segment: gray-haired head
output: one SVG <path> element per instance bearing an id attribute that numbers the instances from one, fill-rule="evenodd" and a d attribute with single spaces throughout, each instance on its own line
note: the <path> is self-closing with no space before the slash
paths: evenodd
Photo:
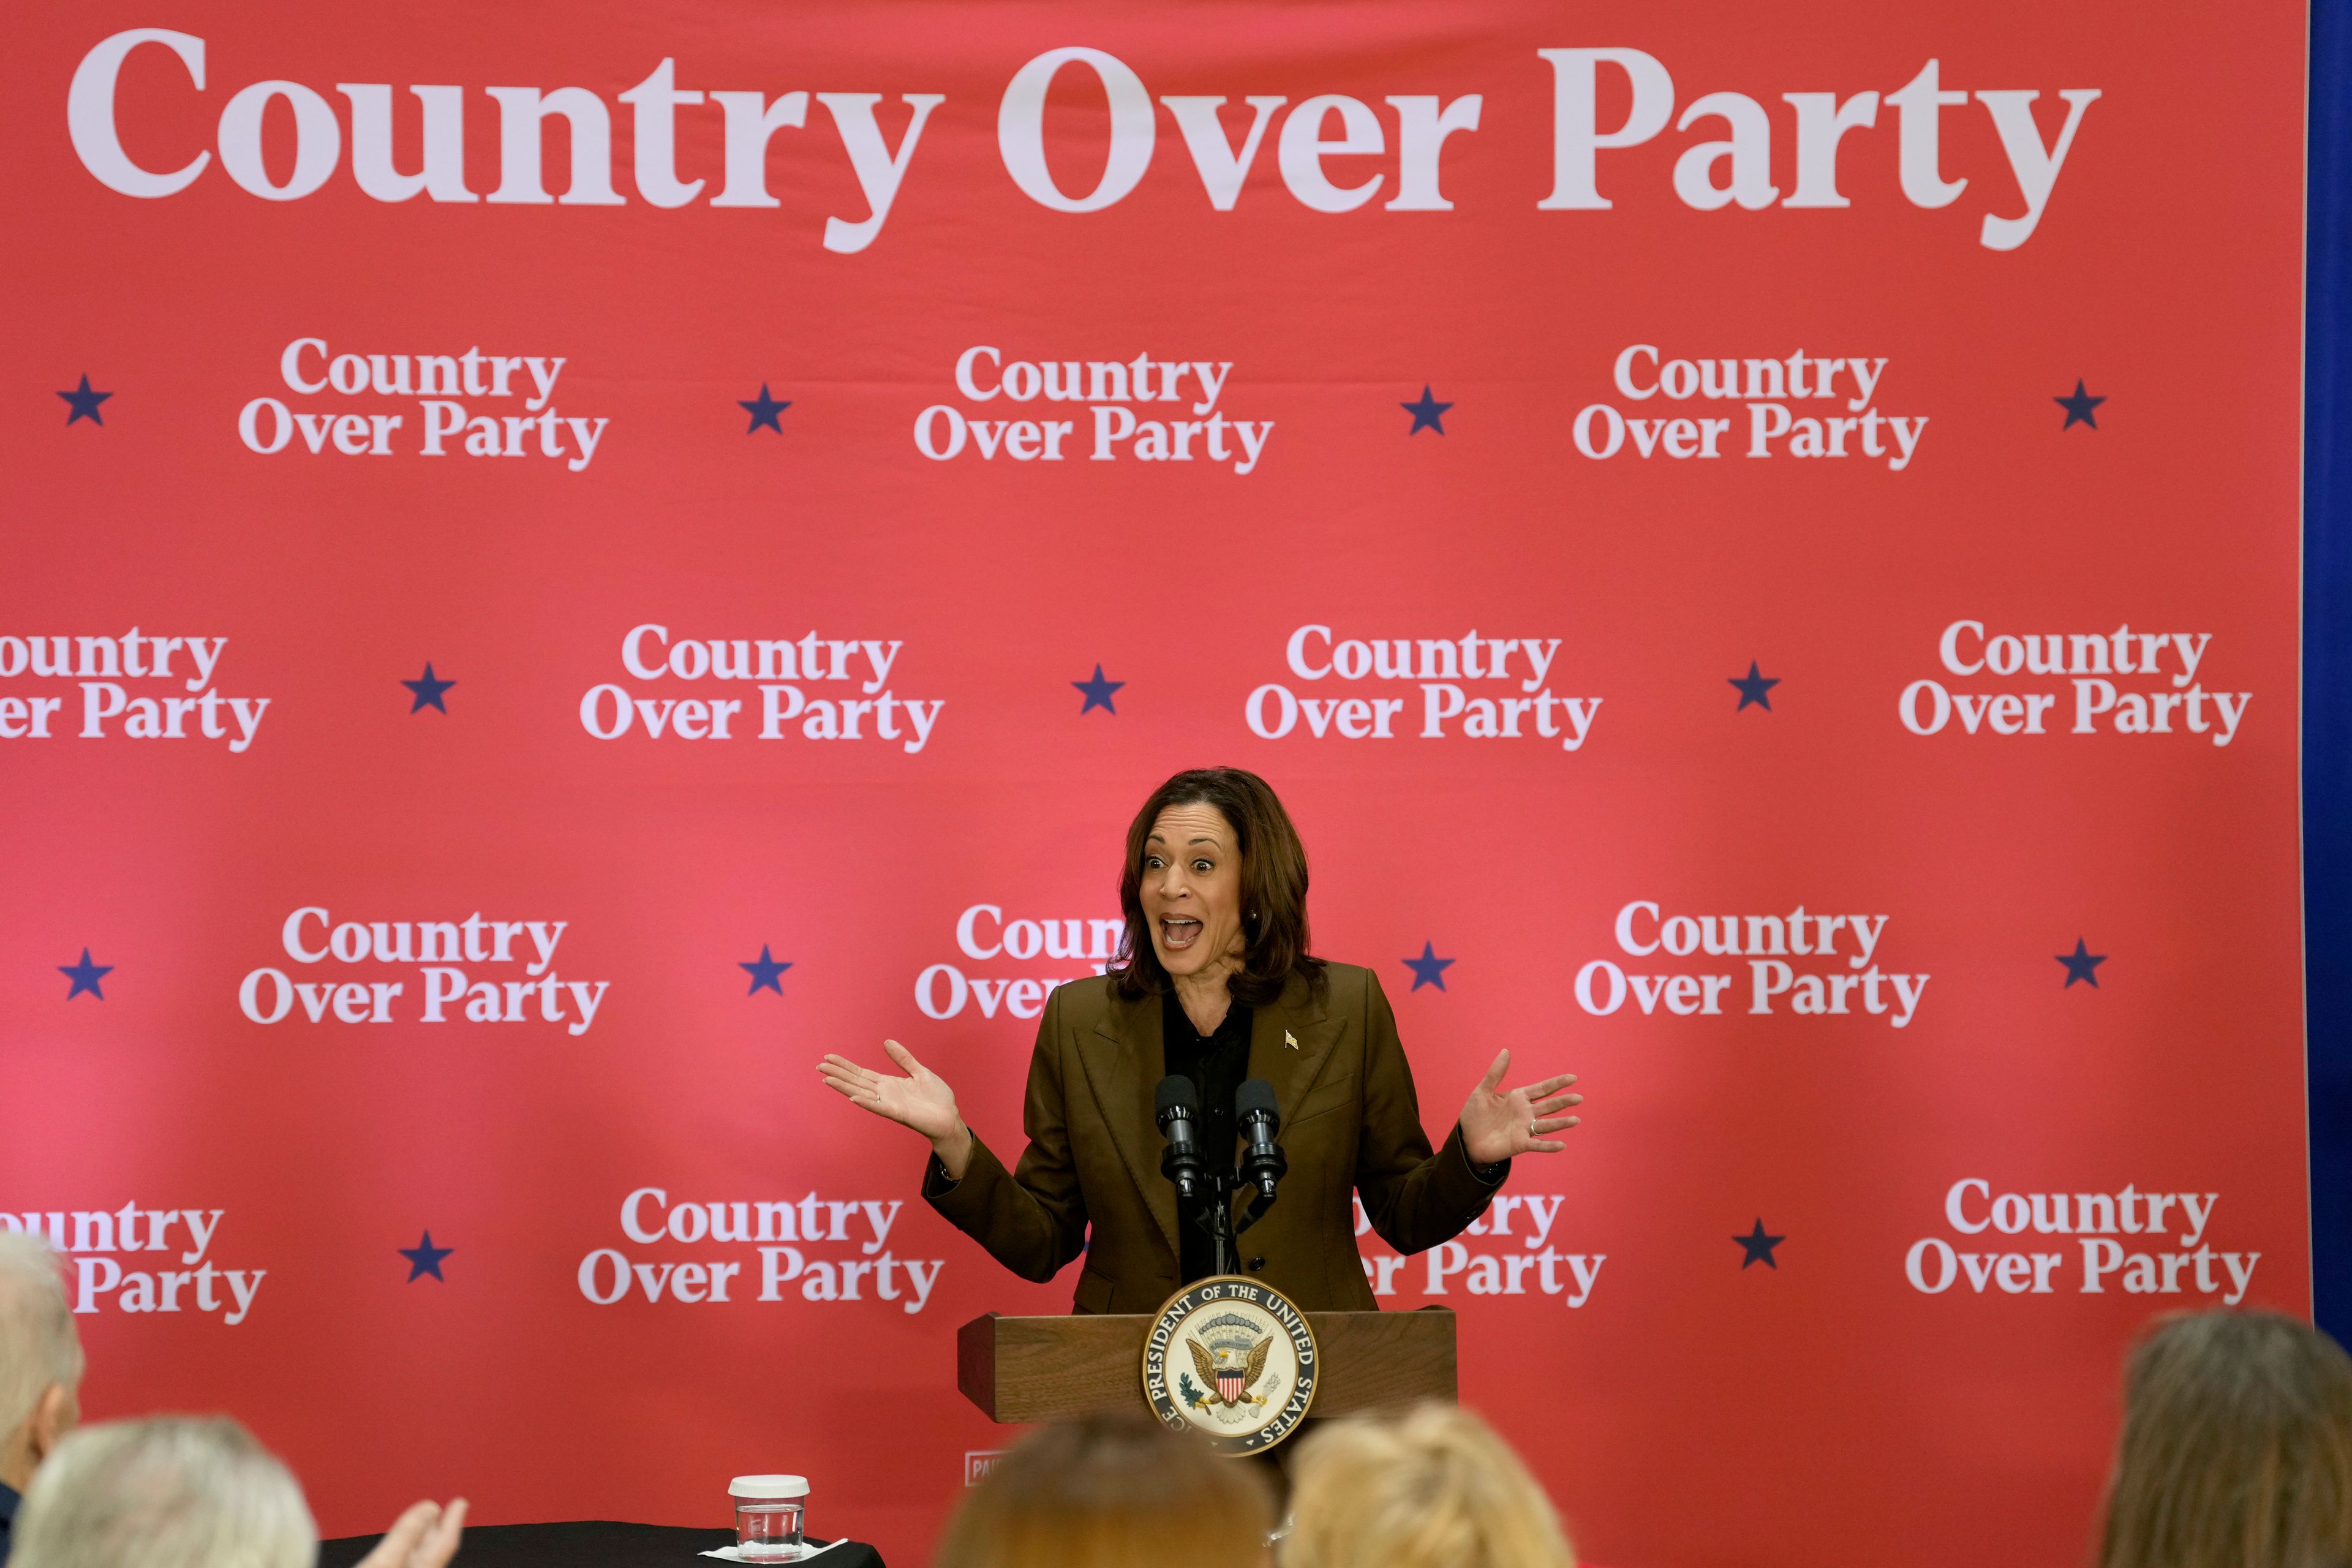
<path id="1" fill-rule="evenodd" d="M 27 1419 L 49 1386 L 76 1390 L 83 1374 L 84 1358 L 60 1274 L 61 1258 L 38 1234 L 0 1230 L 0 1447 Z"/>
<path id="2" fill-rule="evenodd" d="M 86 1426 L 67 1437 L 32 1479 L 14 1526 L 11 1568 L 313 1568 L 317 1552 L 317 1531 L 300 1489 L 289 1471 L 236 1423 L 223 1417 L 170 1416 Z"/>

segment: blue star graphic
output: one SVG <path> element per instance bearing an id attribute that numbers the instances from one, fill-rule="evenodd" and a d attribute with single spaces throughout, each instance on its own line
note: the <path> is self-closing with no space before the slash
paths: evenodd
<path id="1" fill-rule="evenodd" d="M 1748 1236 L 1736 1236 L 1731 1238 L 1745 1250 L 1740 1267 L 1743 1270 L 1756 1261 L 1762 1261 L 1777 1272 L 1774 1248 L 1786 1239 L 1785 1236 L 1774 1236 L 1766 1234 L 1759 1216 L 1756 1221 L 1753 1231 Z"/>
<path id="2" fill-rule="evenodd" d="M 69 404 L 68 426 L 85 417 L 102 426 L 103 422 L 99 405 L 112 396 L 113 393 L 93 391 L 86 373 L 80 377 L 79 390 L 56 394 Z"/>
<path id="3" fill-rule="evenodd" d="M 446 1283 L 441 1270 L 442 1261 L 455 1250 L 450 1248 L 434 1247 L 428 1229 L 424 1234 L 418 1247 L 411 1249 L 395 1249 L 399 1254 L 409 1260 L 412 1265 L 408 1283 L 428 1274 L 436 1280 Z"/>
<path id="4" fill-rule="evenodd" d="M 1452 402 L 1437 402 L 1433 398 L 1426 383 L 1421 399 L 1416 403 L 1403 403 L 1399 405 L 1413 416 L 1413 422 L 1407 435 L 1416 434 L 1424 427 L 1433 428 L 1441 436 L 1445 435 L 1441 416 L 1454 405 Z"/>
<path id="5" fill-rule="evenodd" d="M 1099 707 L 1117 716 L 1111 695 L 1127 682 L 1106 679 L 1098 661 L 1090 680 L 1070 683 L 1086 696 L 1080 715 Z"/>
<path id="6" fill-rule="evenodd" d="M 739 962 L 739 966 L 752 975 L 752 982 L 746 995 L 754 994 L 762 988 L 775 992 L 781 998 L 782 994 L 780 983 L 780 974 L 793 966 L 791 963 L 773 960 L 769 944 L 763 943 L 760 958 L 753 962 Z"/>
<path id="7" fill-rule="evenodd" d="M 1414 973 L 1415 978 L 1411 990 L 1417 991 L 1424 984 L 1433 984 L 1442 991 L 1447 989 L 1442 973 L 1456 961 L 1449 958 L 1438 958 L 1433 952 L 1433 945 L 1425 939 L 1423 954 L 1417 958 L 1410 958 L 1401 961 Z"/>
<path id="8" fill-rule="evenodd" d="M 115 966 L 93 964 L 88 948 L 84 947 L 79 963 L 71 966 L 58 966 L 59 973 L 66 974 L 72 982 L 68 997 L 68 1002 L 87 991 L 101 1001 L 105 1000 L 100 983 L 102 976 Z"/>
<path id="9" fill-rule="evenodd" d="M 428 660 L 421 679 L 416 680 L 404 680 L 400 683 L 411 690 L 415 698 L 411 711 L 415 713 L 429 706 L 446 714 L 443 699 L 444 693 L 457 683 L 451 680 L 436 679 L 431 664 Z"/>
<path id="10" fill-rule="evenodd" d="M 2062 989 L 2070 987 L 2078 981 L 2085 981 L 2097 989 L 2099 984 L 2095 973 L 2096 966 L 2105 962 L 2107 955 L 2088 955 L 2084 941 L 2079 937 L 2074 953 L 2056 955 L 2056 961 L 2066 966 L 2067 977 Z"/>
<path id="11" fill-rule="evenodd" d="M 751 418 L 746 435 L 754 433 L 763 426 L 782 435 L 778 416 L 792 405 L 789 401 L 772 400 L 767 384 L 762 382 L 757 400 L 739 400 L 739 405 L 751 413 Z"/>
<path id="12" fill-rule="evenodd" d="M 1780 683 L 1780 678 L 1762 678 L 1757 661 L 1751 660 L 1750 670 L 1746 678 L 1727 678 L 1740 692 L 1740 700 L 1735 711 L 1742 710 L 1751 703 L 1761 706 L 1768 711 L 1772 710 L 1768 693 L 1770 688 Z"/>
<path id="13" fill-rule="evenodd" d="M 2079 422 L 2097 430 L 2094 410 L 2107 398 L 2104 396 L 2095 396 L 2087 395 L 2083 380 L 2079 377 L 2074 395 L 2053 398 L 2068 412 L 2062 431 Z"/>

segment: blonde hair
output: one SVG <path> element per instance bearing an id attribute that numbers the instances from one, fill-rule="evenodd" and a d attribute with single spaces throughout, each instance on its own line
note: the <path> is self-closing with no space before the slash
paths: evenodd
<path id="1" fill-rule="evenodd" d="M 1293 1526 L 1282 1557 L 1284 1568 L 1570 1568 L 1575 1559 L 1559 1519 L 1548 1498 L 1510 1447 L 1479 1416 L 1455 1407 L 1432 1404 L 1394 1419 L 1338 1422 L 1307 1436 L 1294 1467 Z"/>
<path id="2" fill-rule="evenodd" d="M 2217 1310 L 2163 1319 L 2130 1356 L 2125 1380 L 2125 1418 L 2107 1497 L 2099 1568 L 2333 1568 L 2352 1563 L 2352 1361 L 2330 1338 L 2299 1321 L 2272 1312 Z"/>
<path id="3" fill-rule="evenodd" d="M 0 1229 L 0 1439 L 15 1432 L 34 1410 L 47 1389 L 52 1385 L 77 1388 L 84 1373 L 84 1358 L 60 1277 L 61 1258 L 40 1235 Z"/>
<path id="4" fill-rule="evenodd" d="M 316 1528 L 298 1482 L 243 1426 L 226 1418 L 171 1416 L 86 1426 L 67 1436 L 35 1473 L 14 1526 L 11 1568 L 312 1568 L 317 1553 Z"/>
<path id="5" fill-rule="evenodd" d="M 1253 1461 L 1218 1458 L 1203 1443 L 1135 1418 L 1095 1417 L 1049 1427 L 1010 1452 L 967 1498 L 948 1526 L 933 1560 L 933 1568 L 1235 1568 L 1263 1561 L 1273 1513 L 1266 1483 Z"/>

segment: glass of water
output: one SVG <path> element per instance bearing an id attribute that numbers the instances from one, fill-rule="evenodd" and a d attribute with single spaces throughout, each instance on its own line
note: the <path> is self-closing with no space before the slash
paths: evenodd
<path id="1" fill-rule="evenodd" d="M 729 1489 L 735 1510 L 739 1555 L 747 1562 L 785 1562 L 798 1559 L 804 1550 L 803 1518 L 810 1486 L 804 1477 L 786 1475 L 756 1475 L 733 1478 Z"/>

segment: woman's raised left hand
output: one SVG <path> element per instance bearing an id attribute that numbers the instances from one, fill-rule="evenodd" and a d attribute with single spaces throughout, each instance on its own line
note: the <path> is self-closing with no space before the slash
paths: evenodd
<path id="1" fill-rule="evenodd" d="M 1477 1164 L 1493 1164 L 1526 1152 L 1557 1153 L 1565 1144 L 1546 1136 L 1578 1125 L 1580 1118 L 1559 1113 L 1581 1102 L 1583 1096 L 1565 1091 L 1577 1081 L 1574 1074 L 1559 1075 L 1507 1092 L 1500 1088 L 1511 1058 L 1507 1047 L 1500 1052 L 1463 1108 L 1459 1121 L 1468 1157 Z"/>

